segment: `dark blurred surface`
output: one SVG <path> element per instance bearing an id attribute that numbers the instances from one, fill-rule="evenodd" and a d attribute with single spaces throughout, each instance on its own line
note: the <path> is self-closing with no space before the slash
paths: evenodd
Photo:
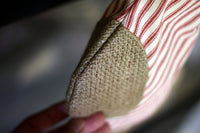
<path id="1" fill-rule="evenodd" d="M 4 0 L 0 2 L 0 15 L 1 17 L 0 26 L 6 25 L 10 23 L 14 22 L 21 19 L 35 15 L 36 15 L 41 12 L 48 10 L 64 3 L 70 2 L 73 1 L 77 1 L 75 0 L 16 0 Z"/>
<path id="2" fill-rule="evenodd" d="M 65 98 L 65 94 L 71 74 L 75 68 L 83 52 L 92 31 L 96 23 L 100 18 L 110 1 L 87 0 L 83 1 L 78 1 L 64 4 L 33 17 L 25 19 L 5 26 L 0 28 L 0 103 L 1 107 L 0 112 L 0 133 L 7 133 L 11 131 L 27 116 L 44 108 Z"/>
<path id="3" fill-rule="evenodd" d="M 93 29 L 96 23 L 100 18 L 111 0 L 76 0 L 78 1 L 63 4 L 39 14 L 33 17 L 24 19 L 0 28 L 0 103 L 1 107 L 0 114 L 0 133 L 6 133 L 10 132 L 25 118 L 31 114 L 41 110 L 52 104 L 64 99 L 66 90 L 68 85 L 71 74 L 75 68 L 84 50 Z M 198 101 L 200 74 L 200 43 L 200 38 L 199 38 L 191 55 L 185 67 L 184 71 L 183 78 L 177 86 L 175 92 L 164 110 L 168 115 L 167 117 L 161 113 L 154 119 L 134 129 L 134 132 L 157 133 L 171 132 L 175 130 L 182 129 L 180 125 L 187 122 L 185 115 L 190 118 L 191 110 Z M 195 117 L 196 118 L 200 117 L 200 110 L 198 107 L 197 112 L 199 111 Z M 198 97 L 193 101 L 190 97 L 194 97 L 194 93 Z M 188 101 L 188 103 L 184 105 L 184 100 Z M 180 108 L 173 108 L 178 106 L 181 103 Z M 171 113 L 168 111 L 173 107 Z M 178 112 L 183 109 L 182 113 Z M 173 104 L 175 100 L 177 104 Z M 162 130 L 166 128 L 170 130 Z M 168 105 L 174 105 L 172 107 Z"/>

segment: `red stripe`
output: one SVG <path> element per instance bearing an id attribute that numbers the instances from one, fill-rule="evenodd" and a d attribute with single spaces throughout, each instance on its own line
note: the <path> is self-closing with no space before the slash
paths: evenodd
<path id="1" fill-rule="evenodd" d="M 115 13 L 117 8 L 119 4 L 119 0 L 117 0 L 114 7 L 113 12 L 112 10 L 111 15 Z"/>
<path id="2" fill-rule="evenodd" d="M 114 3 L 112 2 L 111 2 L 108 7 L 104 13 L 103 18 L 105 18 L 108 14 L 109 9 L 110 9 L 112 4 Z"/>
<path id="3" fill-rule="evenodd" d="M 167 29 L 170 23 L 171 25 L 172 21 L 173 21 L 177 18 L 172 19 L 169 23 L 168 21 L 168 23 L 163 31 L 163 34 L 165 34 Z M 183 13 L 188 10 L 197 3 L 198 2 L 195 3 L 186 9 L 184 10 L 180 13 L 179 14 L 177 17 L 181 15 Z M 182 19 L 186 16 L 182 16 L 184 17 L 179 18 L 175 24 L 174 23 L 174 27 L 173 25 L 171 29 L 173 29 L 176 24 Z M 151 67 L 150 65 L 150 70 L 151 70 L 153 66 L 154 66 L 157 61 L 157 58 L 156 60 L 152 65 Z M 163 48 L 165 45 L 163 45 L 161 49 L 162 52 Z M 166 19 L 165 18 L 164 22 L 167 21 L 167 19 L 169 19 L 169 18 Z M 169 35 L 171 34 L 168 34 L 167 38 L 169 38 Z M 166 40 L 167 41 L 166 39 L 164 44 L 166 44 Z M 160 51 L 159 55 L 161 53 Z M 172 17 L 172 16 L 171 15 L 171 17 Z"/>
<path id="4" fill-rule="evenodd" d="M 130 29 L 130 27 L 132 24 L 133 19 L 134 19 L 133 15 L 135 15 L 135 13 L 141 1 L 142 0 L 138 0 L 136 3 L 136 5 L 134 9 L 133 7 L 129 15 L 128 22 L 127 20 L 128 23 L 126 27 L 128 29 Z"/>
<path id="5" fill-rule="evenodd" d="M 126 27 L 127 28 L 129 26 L 127 26 L 129 23 L 129 21 L 131 14 L 130 14 L 134 8 L 131 8 L 126 18 L 125 28 Z"/>
<path id="6" fill-rule="evenodd" d="M 127 19 L 125 25 L 126 29 L 128 26 L 126 25 L 128 25 L 131 14 L 130 14 L 134 8 L 131 8 L 126 18 Z"/>
<path id="7" fill-rule="evenodd" d="M 180 0 L 176 0 L 174 1 L 170 1 L 170 2 L 166 8 L 166 10 L 170 9 L 171 7 L 175 5 L 179 2 L 180 2 Z"/>
<path id="8" fill-rule="evenodd" d="M 173 38 L 171 40 L 169 44 L 172 44 L 172 42 L 174 39 L 174 37 L 179 30 L 184 27 L 188 25 L 193 21 L 199 17 L 200 16 L 197 16 L 195 17 L 191 20 L 190 21 L 183 24 L 177 29 L 176 30 L 173 34 Z M 163 64 L 165 60 L 167 55 L 171 55 L 172 54 L 168 54 L 170 50 L 168 49 L 171 48 L 171 45 L 167 50 L 166 54 L 165 55 L 159 64 L 159 65 L 152 79 L 156 79 L 155 78 L 158 72 Z M 195 8 L 187 13 L 176 21 L 176 22 L 172 28 L 172 30 L 174 26 L 179 22 L 182 22 L 180 20 L 184 18 L 188 15 L 193 11 L 196 9 L 198 9 L 198 7 Z M 159 50 L 159 55 L 161 53 L 166 45 L 163 45 L 160 51 Z M 147 88 L 148 88 L 152 85 L 154 81 L 152 80 L 148 86 Z M 164 44 L 168 44 L 165 42 L 169 41 L 166 39 L 164 43 Z M 170 34 L 169 33 L 167 38 L 169 38 Z M 157 62 L 157 59 L 159 58 L 157 58 L 155 62 Z"/>
<path id="9" fill-rule="evenodd" d="M 148 60 L 150 60 L 157 50 L 159 45 L 156 45 L 156 46 L 147 57 Z M 159 43 L 158 42 L 158 44 L 159 44 Z"/>
<path id="10" fill-rule="evenodd" d="M 169 43 L 169 47 L 167 48 L 166 48 L 167 46 L 163 46 L 165 43 L 162 46 L 162 47 L 163 49 L 167 49 L 167 52 L 165 53 L 170 53 L 169 55 L 164 54 L 163 60 L 166 56 L 170 58 L 168 58 L 166 62 L 164 60 L 163 63 L 169 63 L 165 66 L 162 64 L 164 66 L 162 71 L 163 78 L 161 75 L 161 81 L 157 82 L 155 87 L 157 88 L 152 88 L 151 92 L 150 92 L 143 97 L 145 97 L 149 96 L 144 103 L 140 104 L 140 106 L 136 107 L 142 110 L 139 110 L 136 112 L 141 114 L 141 112 L 138 111 L 141 111 L 146 112 L 144 111 L 144 107 L 151 107 L 152 110 L 156 109 L 157 105 L 156 107 L 157 104 L 152 106 L 153 103 L 154 105 L 154 100 L 150 99 L 154 96 L 156 96 L 154 94 L 162 94 L 158 92 L 160 87 L 164 87 L 162 86 L 166 81 L 170 81 L 168 79 L 169 76 L 173 76 L 175 70 L 175 72 L 176 72 L 183 62 L 187 56 L 191 49 L 195 41 L 192 41 L 190 46 L 189 47 L 188 46 L 186 51 L 182 51 L 184 47 L 183 44 L 188 41 L 189 38 L 193 35 L 195 35 L 193 33 L 190 35 L 186 37 L 184 37 L 184 39 L 183 43 L 180 44 L 179 47 L 176 45 L 175 44 L 181 40 L 179 39 L 183 33 L 179 32 L 179 30 L 177 30 L 181 27 L 176 27 L 174 33 L 170 33 L 168 34 L 172 35 L 176 35 L 175 33 L 177 33 L 181 34 L 177 37 L 176 41 L 174 36 L 170 41 L 171 42 L 176 42 L 171 45 L 171 43 Z M 156 36 L 158 36 L 157 32 L 159 32 L 161 28 L 160 24 L 159 27 L 155 29 L 154 34 L 156 31 L 156 34 L 150 36 L 145 42 L 149 42 L 149 44 L 146 44 L 146 47 L 148 47 L 152 41 L 153 40 L 154 40 Z M 176 11 L 167 16 L 163 22 L 161 22 L 161 26 L 164 22 L 170 18 L 175 16 L 175 14 L 182 10 L 184 6 L 181 6 L 183 7 L 176 10 Z M 149 55 L 153 54 L 152 55 L 148 60 L 149 60 L 153 57 L 155 50 L 155 49 L 151 51 Z M 173 18 L 173 20 L 167 23 L 167 26 L 166 26 L 164 31 L 166 31 L 170 22 L 172 22 L 177 18 Z M 174 1 L 170 3 L 171 5 L 166 8 L 167 9 L 171 8 L 174 4 L 171 4 L 177 2 L 178 1 Z M 129 17 L 128 20 L 132 20 L 133 22 L 133 18 L 129 13 Z M 180 59 L 176 61 L 177 58 L 175 58 L 177 54 L 178 54 Z M 152 68 L 155 64 L 155 62 L 160 58 L 156 58 L 156 60 L 151 67 Z M 166 88 L 166 85 L 165 88 L 160 88 L 163 90 L 167 90 L 170 88 Z M 161 37 L 162 37 L 166 34 L 163 31 Z M 181 25 L 181 26 L 185 27 L 187 23 L 187 21 L 185 24 Z M 156 47 L 159 46 L 160 43 L 159 42 L 156 46 Z M 176 62 L 176 65 L 173 64 L 173 63 L 175 60 Z M 164 50 L 160 50 L 159 53 L 164 52 L 162 51 Z M 173 25 L 170 30 L 173 30 L 173 26 L 174 27 Z M 175 52 L 174 48 L 178 48 L 177 49 Z M 131 15 L 133 12 L 133 10 L 131 10 Z M 180 52 L 184 52 L 181 55 L 180 54 Z M 140 119 L 145 118 L 141 116 Z M 131 116 L 135 116 L 135 111 L 134 114 Z M 164 40 L 164 42 L 169 42 L 165 40 Z M 170 57 L 171 54 L 174 57 Z M 184 32 L 184 33 L 188 32 L 189 34 L 189 31 Z M 161 69 L 159 68 L 156 72 Z M 170 70 L 173 69 L 173 72 Z M 152 80 L 155 78 L 155 74 L 154 77 Z M 187 1 L 185 2 L 187 3 L 189 2 Z M 176 25 L 177 21 L 174 25 Z M 137 27 L 138 27 L 137 23 L 136 26 Z M 178 21 L 180 19 L 179 17 Z M 193 32 L 196 33 L 196 32 L 197 31 Z M 170 35 L 166 36 L 169 37 L 169 36 Z M 185 3 L 183 4 L 186 5 Z M 125 16 L 124 14 L 123 17 Z M 116 17 L 119 18 L 121 17 Z M 142 37 L 143 33 L 141 36 Z"/>
<path id="11" fill-rule="evenodd" d="M 147 48 L 150 44 L 156 37 L 158 32 L 159 32 L 160 28 L 160 25 L 163 25 L 163 23 L 172 17 L 174 17 L 171 15 L 169 16 L 166 18 L 165 18 L 163 22 L 161 22 L 157 29 L 154 31 L 158 31 L 157 32 L 153 32 L 146 40 L 144 43 L 143 42 L 145 48 Z M 181 10 L 177 10 L 173 12 L 173 15 L 174 15 L 180 11 Z M 165 27 L 164 31 L 165 33 L 166 29 L 170 23 L 167 23 L 169 24 Z M 185 6 L 187 6 L 185 4 L 179 8 L 181 8 L 181 9 Z M 141 37 L 142 34 L 138 37 L 141 38 L 142 36 Z M 173 20 L 169 21 L 172 22 L 172 21 Z M 152 36 L 156 35 L 155 36 L 155 37 Z"/>
<path id="12" fill-rule="evenodd" d="M 161 24 L 157 27 L 159 28 L 156 28 L 152 34 L 147 38 L 143 44 L 145 49 L 146 48 L 151 44 L 151 43 L 158 35 L 158 33 L 161 27 L 160 25 L 163 25 L 163 22 L 161 22 Z M 140 35 L 139 38 L 141 37 Z"/>
<path id="13" fill-rule="evenodd" d="M 169 69 L 168 71 L 171 70 L 173 62 L 170 61 L 172 60 L 172 57 L 171 58 L 169 58 L 169 61 L 167 61 L 172 63 L 171 65 L 170 68 L 169 68 L 169 65 L 166 65 L 164 69 L 164 71 L 166 71 L 168 67 Z M 158 86 L 159 83 L 156 84 L 156 85 L 153 86 L 152 88 L 154 88 Z M 166 78 L 169 77 L 169 75 L 166 76 Z M 174 50 L 175 46 L 173 47 Z M 155 72 L 158 73 L 158 71 Z M 180 35 L 179 37 L 181 37 Z M 151 86 L 150 84 L 149 86 Z M 152 89 L 151 91 L 153 91 Z M 171 55 L 171 54 L 168 54 Z M 177 42 L 176 43 L 177 43 Z M 172 51 L 173 52 L 173 51 Z M 175 58 L 174 58 L 175 59 Z M 169 64 L 169 63 L 168 63 Z M 163 72 L 162 72 L 163 73 Z M 169 72 L 168 72 L 169 73 Z M 159 81 L 160 82 L 160 81 Z"/>
<path id="14" fill-rule="evenodd" d="M 123 14 L 115 18 L 118 20 L 120 20 L 123 19 L 126 15 L 128 11 L 129 13 L 129 10 L 133 7 L 131 6 L 127 8 L 124 13 L 121 13 Z"/>
<path id="15" fill-rule="evenodd" d="M 178 66 L 175 71 L 176 74 L 177 72 L 179 67 L 180 69 L 181 65 L 186 57 L 189 53 L 194 45 L 197 39 L 197 37 L 191 44 L 190 46 L 185 53 L 181 59 L 178 64 Z"/>
<path id="16" fill-rule="evenodd" d="M 186 57 L 192 49 L 192 48 L 194 45 L 196 41 L 198 36 L 194 39 L 194 42 L 193 40 L 190 46 L 185 53 L 181 59 L 178 64 L 178 66 L 175 71 L 176 74 L 177 72 L 179 67 L 180 69 L 181 65 Z M 199 29 L 198 26 L 197 29 Z"/>
<path id="17" fill-rule="evenodd" d="M 162 3 L 158 5 L 160 6 L 158 8 L 150 18 L 149 20 L 145 22 L 144 27 L 141 29 L 143 29 L 139 36 L 141 36 L 142 37 L 144 33 L 156 20 L 160 15 L 161 13 L 164 9 L 163 7 L 165 6 L 166 2 L 166 0 L 162 0 Z"/>
<path id="18" fill-rule="evenodd" d="M 115 18 L 118 20 L 124 17 L 129 11 L 130 10 L 133 8 L 134 4 L 135 1 L 131 2 L 127 8 L 124 13 L 123 13 L 117 17 Z"/>
<path id="19" fill-rule="evenodd" d="M 120 13 L 124 8 L 127 2 L 127 0 L 124 0 L 122 4 L 120 9 L 116 12 L 116 14 Z"/>
<path id="20" fill-rule="evenodd" d="M 191 2 L 188 0 L 188 2 L 187 0 L 185 4 L 184 2 L 184 5 L 179 8 L 174 12 L 173 12 L 166 17 L 166 19 L 167 19 L 173 16 L 185 7 Z"/>
<path id="21" fill-rule="evenodd" d="M 169 69 L 168 68 L 168 72 L 166 77 L 164 78 L 168 78 L 169 74 L 169 70 L 171 70 L 170 68 L 173 68 L 172 67 L 173 63 L 175 60 L 177 58 L 173 58 L 173 62 L 170 61 L 172 60 L 172 57 L 170 57 L 168 61 L 169 62 L 171 62 L 171 66 L 170 64 L 170 67 L 169 67 L 169 65 L 166 65 L 164 68 L 164 70 L 167 70 L 168 67 Z M 195 16 L 191 21 L 186 23 L 187 24 L 184 24 L 177 29 L 174 33 L 174 35 L 177 34 L 178 31 L 182 28 L 186 26 L 200 17 L 200 16 Z M 166 57 L 166 55 L 168 55 L 168 56 L 173 54 L 172 53 L 168 54 L 169 50 L 170 51 L 169 49 L 167 50 L 167 54 L 165 54 L 165 56 L 159 65 L 158 70 L 157 70 L 155 75 L 154 74 L 154 79 L 153 77 L 154 80 L 155 76 L 156 74 L 157 75 L 158 71 L 159 69 L 160 71 L 160 68 L 164 61 Z M 181 37 L 182 36 L 189 33 L 190 32 L 194 30 L 193 28 L 192 30 L 188 31 L 185 32 L 180 35 L 179 36 L 178 38 L 182 38 Z M 183 46 L 181 46 L 178 51 L 178 55 L 179 54 L 181 49 Z M 161 81 L 157 82 L 158 83 L 151 88 L 154 88 L 154 86 L 158 86 L 158 84 L 162 82 L 159 82 Z M 176 43 L 180 40 L 178 39 L 177 39 L 175 43 L 173 44 L 178 44 Z M 173 45 L 173 46 L 172 50 L 174 50 L 176 45 Z M 174 38 L 170 41 L 171 43 L 174 39 Z M 172 45 L 171 44 L 170 49 L 171 49 Z M 151 83 L 149 86 L 151 86 L 152 82 Z M 151 90 L 151 91 L 152 92 L 154 89 Z M 147 94 L 146 94 L 147 96 L 150 92 Z M 171 52 L 175 52 L 173 51 L 171 51 Z"/>
<path id="22" fill-rule="evenodd" d="M 185 58 L 187 52 L 188 53 L 190 51 L 193 45 L 193 43 L 191 43 L 191 44 L 187 50 L 186 51 L 184 55 L 183 53 L 183 55 L 180 61 L 179 62 L 178 64 L 182 63 L 181 62 L 182 59 L 183 62 L 183 59 L 182 58 Z M 159 85 L 161 85 L 166 82 L 170 74 L 173 75 L 175 74 L 169 72 L 171 71 L 168 70 L 172 70 L 170 69 L 168 69 L 167 75 L 165 76 L 164 81 Z M 181 45 L 178 50 L 176 54 L 178 56 L 181 51 L 182 51 L 183 45 L 182 45 Z M 175 62 L 176 58 L 174 58 L 173 57 L 173 62 L 170 64 L 170 67 L 169 66 L 168 64 L 168 68 L 170 68 L 172 68 L 172 65 L 174 65 L 174 63 L 172 63 Z M 152 95 L 148 98 L 148 99 L 152 97 L 154 95 L 150 93 L 152 93 L 153 90 L 152 89 L 149 93 L 144 96 L 145 97 L 151 94 Z M 191 36 L 194 34 L 191 35 L 185 39 L 184 38 L 183 44 L 186 42 L 187 42 L 188 39 L 192 37 Z M 180 66 L 176 65 L 176 69 L 179 69 L 179 67 Z M 190 32 L 194 30 L 193 28 L 191 31 L 190 29 Z M 186 33 L 185 33 L 186 35 L 189 31 Z M 159 88 L 159 87 L 160 86 L 156 87 Z M 157 83 L 156 86 L 158 85 Z"/>
<path id="23" fill-rule="evenodd" d="M 137 19 L 137 21 L 135 31 L 133 33 L 136 35 L 138 28 L 142 18 L 146 12 L 150 9 L 151 5 L 153 4 L 155 0 L 151 0 L 149 1 L 145 4 L 143 8 L 140 12 L 138 16 L 140 17 Z"/>

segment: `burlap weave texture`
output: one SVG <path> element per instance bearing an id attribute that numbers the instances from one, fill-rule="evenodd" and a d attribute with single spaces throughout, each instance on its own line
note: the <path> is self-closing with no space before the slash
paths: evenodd
<path id="1" fill-rule="evenodd" d="M 144 49 L 138 38 L 135 36 L 128 30 L 119 22 L 113 19 L 108 18 L 100 21 L 97 25 L 92 35 L 86 50 L 82 57 L 78 66 L 72 76 L 71 81 L 69 87 L 67 91 L 66 99 L 67 105 L 67 110 L 70 115 L 79 117 L 89 115 L 97 111 L 102 111 L 108 116 L 116 116 L 124 114 L 133 109 L 139 102 L 141 100 L 148 77 L 148 66 L 146 54 Z"/>

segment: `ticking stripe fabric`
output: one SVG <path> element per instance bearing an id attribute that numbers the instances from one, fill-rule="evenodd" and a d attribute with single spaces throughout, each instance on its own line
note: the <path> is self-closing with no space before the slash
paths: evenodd
<path id="1" fill-rule="evenodd" d="M 131 111 L 125 115 L 113 118 L 109 118 L 108 120 L 110 124 L 113 131 L 117 131 L 129 128 L 135 126 L 148 118 L 154 114 L 161 106 L 164 102 L 168 96 L 177 73 L 183 65 L 187 58 L 198 36 L 199 29 L 200 23 L 200 0 L 113 0 L 105 12 L 102 18 L 110 17 L 114 17 L 118 21 L 122 23 L 127 29 L 139 38 L 147 54 L 148 63 L 149 67 L 149 75 L 145 90 L 142 101 L 138 105 L 138 106 Z"/>

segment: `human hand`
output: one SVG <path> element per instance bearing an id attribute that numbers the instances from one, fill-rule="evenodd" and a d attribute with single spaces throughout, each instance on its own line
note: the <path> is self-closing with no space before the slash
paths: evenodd
<path id="1" fill-rule="evenodd" d="M 109 133 L 110 131 L 109 125 L 108 124 L 105 120 L 105 117 L 102 112 L 98 112 L 88 117 L 82 118 L 74 118 L 72 119 L 67 123 L 51 131 L 48 130 L 56 124 L 69 117 L 65 110 L 65 102 L 63 101 L 59 103 L 58 103 L 47 109 L 41 112 L 31 116 L 22 122 L 13 132 L 14 133 Z"/>

